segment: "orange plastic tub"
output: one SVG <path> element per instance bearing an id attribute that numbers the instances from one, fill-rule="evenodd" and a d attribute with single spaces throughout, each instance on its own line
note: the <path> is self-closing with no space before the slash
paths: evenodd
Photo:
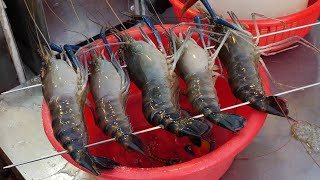
<path id="1" fill-rule="evenodd" d="M 89 148 L 90 153 L 100 156 L 111 158 L 123 165 L 123 166 L 107 172 L 103 172 L 100 177 L 107 179 L 119 180 L 130 179 L 170 180 L 218 179 L 225 173 L 232 163 L 235 156 L 245 148 L 255 137 L 263 125 L 266 118 L 267 114 L 255 110 L 248 106 L 237 108 L 235 112 L 245 117 L 248 121 L 246 127 L 241 130 L 237 135 L 214 125 L 211 136 L 215 142 L 213 151 L 209 153 L 201 151 L 193 155 L 184 150 L 186 145 L 192 145 L 187 137 L 179 138 L 172 134 L 161 129 L 138 135 L 150 148 L 154 155 L 164 158 L 180 158 L 183 162 L 179 164 L 168 166 L 164 166 L 160 163 L 154 162 L 137 153 L 127 151 L 115 142 L 108 143 Z M 142 109 L 142 102 L 141 93 L 134 84 L 131 83 L 130 90 L 130 94 L 126 109 L 134 130 L 137 131 L 151 127 L 143 116 Z M 236 101 L 232 93 L 226 80 L 219 78 L 215 84 L 220 101 L 221 108 L 233 105 Z M 105 136 L 99 128 L 95 126 L 93 116 L 88 107 L 85 107 L 85 117 L 88 130 L 89 141 L 91 143 L 107 139 L 110 137 Z M 49 110 L 44 100 L 43 102 L 42 113 L 44 130 L 53 147 L 58 151 L 64 150 L 54 137 L 51 125 L 52 121 Z M 190 112 L 194 115 L 198 115 L 193 110 L 187 98 L 181 95 L 181 108 Z M 270 95 L 270 90 L 266 74 L 263 70 L 259 70 L 266 93 Z M 127 31 L 130 35 L 136 39 L 143 39 L 136 28 Z M 66 153 L 63 157 L 75 166 L 85 171 L 89 172 L 81 167 L 72 160 Z M 111 43 L 117 41 L 113 36 L 109 36 L 107 40 Z M 151 31 L 144 27 L 147 34 L 154 39 Z M 185 85 L 181 80 L 182 92 L 186 89 Z M 93 43 L 95 45 L 103 44 L 100 40 Z M 187 28 L 179 28 L 185 32 Z M 167 46 L 167 41 L 164 41 L 164 45 Z M 162 32 L 162 28 L 156 27 Z M 90 94 L 88 99 L 92 100 Z"/>
<path id="2" fill-rule="evenodd" d="M 256 20 L 259 28 L 260 34 L 265 34 L 282 30 L 286 29 L 300 26 L 316 22 L 319 16 L 320 12 L 320 0 L 309 0 L 309 4 L 307 8 L 299 12 L 286 16 L 276 18 L 286 22 L 286 27 L 280 22 L 272 20 Z M 311 27 L 305 28 L 287 32 L 279 34 L 261 38 L 259 44 L 261 46 L 280 41 L 289 37 L 296 35 L 303 37 L 311 30 Z M 181 18 L 181 11 L 183 4 L 187 0 L 169 0 L 172 4 L 178 20 L 180 22 L 188 22 L 193 21 L 193 16 L 200 14 L 200 11 L 189 9 Z M 256 34 L 252 20 L 241 20 L 241 22 L 248 25 L 248 31 L 255 35 Z M 227 20 L 230 21 L 232 20 Z"/>

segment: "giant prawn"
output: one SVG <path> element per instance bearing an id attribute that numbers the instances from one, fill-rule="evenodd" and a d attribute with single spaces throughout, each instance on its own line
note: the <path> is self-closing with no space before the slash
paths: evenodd
<path id="1" fill-rule="evenodd" d="M 248 32 L 242 29 L 242 27 L 228 22 L 216 15 L 206 0 L 201 0 L 211 16 L 211 21 L 214 25 L 213 32 L 225 34 L 230 31 L 230 33 L 219 52 L 218 56 L 226 68 L 228 75 L 228 81 L 234 95 L 243 102 L 250 101 L 250 106 L 260 111 L 279 116 L 286 117 L 289 112 L 285 100 L 276 96 L 266 96 L 262 85 L 258 70 L 260 55 L 258 48 L 253 42 L 253 36 Z M 183 11 L 184 11 L 193 5 L 198 0 L 190 0 L 184 5 Z M 220 46 L 220 41 L 216 43 Z"/>
<path id="2" fill-rule="evenodd" d="M 220 110 L 217 93 L 214 85 L 217 77 L 212 77 L 213 66 L 209 64 L 209 55 L 206 50 L 200 47 L 191 37 L 187 42 L 181 55 L 177 63 L 177 69 L 178 73 L 186 83 L 188 92 L 187 93 L 189 100 L 192 105 L 198 112 L 203 114 L 207 119 L 214 123 L 218 125 L 234 132 L 239 130 L 244 127 L 246 120 L 242 117 L 238 115 L 222 112 Z M 176 38 L 175 43 L 179 49 L 183 44 L 182 38 Z"/>
<path id="3" fill-rule="evenodd" d="M 99 128 L 107 135 L 115 138 L 117 142 L 118 142 L 126 148 L 128 148 L 144 154 L 144 149 L 142 141 L 136 136 L 132 134 L 132 128 L 128 118 L 125 111 L 125 107 L 128 95 L 128 91 L 130 83 L 130 80 L 127 73 L 122 69 L 119 63 L 115 58 L 109 46 L 104 33 L 104 28 L 102 28 L 101 33 L 101 37 L 103 41 L 106 45 L 106 49 L 110 57 L 111 61 L 107 60 L 103 53 L 104 52 L 97 52 L 98 47 L 97 49 L 91 51 L 92 62 L 91 65 L 90 88 L 94 99 L 96 111 L 96 123 Z M 83 56 L 86 58 L 86 55 Z"/>

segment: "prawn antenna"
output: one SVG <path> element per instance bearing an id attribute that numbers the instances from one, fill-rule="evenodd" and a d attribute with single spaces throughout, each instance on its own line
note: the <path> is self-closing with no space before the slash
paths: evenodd
<path id="1" fill-rule="evenodd" d="M 153 10 L 154 11 L 157 18 L 160 23 L 160 25 L 164 30 L 166 32 L 166 36 L 170 34 L 169 33 L 166 28 L 165 28 L 163 23 L 161 19 L 155 9 L 151 1 L 149 0 L 148 0 Z"/>
<path id="2" fill-rule="evenodd" d="M 84 36 L 87 41 L 88 44 L 90 44 L 90 40 L 89 39 L 91 39 L 93 42 L 94 40 L 92 37 L 90 38 L 89 37 L 82 33 L 74 30 L 65 29 L 65 31 L 67 31 L 79 34 L 83 36 Z"/>
<path id="3" fill-rule="evenodd" d="M 122 32 L 125 34 L 123 35 L 122 36 L 121 31 L 118 30 L 118 29 L 113 26 L 112 26 L 110 22 L 108 22 L 108 24 L 111 28 L 110 30 L 111 34 L 112 34 L 117 38 L 120 43 L 120 41 L 123 42 L 127 41 L 132 38 L 130 36 L 125 30 L 124 28 Z"/>
<path id="4" fill-rule="evenodd" d="M 118 20 L 119 21 L 121 25 L 124 29 L 125 31 L 126 28 L 119 17 L 115 12 L 108 0 L 105 0 L 107 4 L 108 5 L 112 12 Z"/>
<path id="5" fill-rule="evenodd" d="M 65 26 L 70 27 L 70 26 L 57 15 L 48 3 L 47 0 L 44 0 L 45 3 L 50 11 L 62 22 Z"/>
<path id="6" fill-rule="evenodd" d="M 74 32 L 80 34 L 86 38 L 88 43 L 89 43 L 88 37 L 82 33 L 78 32 L 74 30 L 70 30 L 69 31 L 70 27 L 66 22 L 61 19 L 63 18 L 60 18 L 56 12 L 52 9 L 47 1 L 48 0 L 44 0 L 45 3 L 51 12 L 68 28 L 69 29 L 65 29 L 65 31 Z M 70 1 L 71 5 L 79 21 L 80 25 L 81 25 L 80 19 L 79 18 L 74 7 L 73 1 L 71 0 Z M 93 21 L 92 22 L 97 24 L 101 26 L 100 24 L 94 21 L 87 16 L 89 20 Z M 93 41 L 94 41 L 92 37 L 91 39 Z"/>
<path id="7" fill-rule="evenodd" d="M 103 25 L 95 20 L 91 19 L 87 14 L 88 13 L 87 11 L 86 15 L 89 20 L 95 24 L 101 27 L 103 27 Z"/>
<path id="8" fill-rule="evenodd" d="M 34 17 L 31 12 L 29 7 L 26 1 L 27 0 L 24 0 L 24 3 L 30 16 L 32 20 L 35 25 L 36 29 L 37 29 L 44 40 L 48 48 L 50 49 L 50 46 L 46 38 L 37 24 Z M 40 41 L 39 44 L 41 47 Z M 43 52 L 42 48 L 41 49 Z"/>
<path id="9" fill-rule="evenodd" d="M 110 30 L 111 34 L 112 34 L 116 37 L 119 42 L 123 42 L 124 41 L 123 37 L 122 37 L 119 35 L 117 30 L 113 29 Z"/>
<path id="10" fill-rule="evenodd" d="M 75 14 L 80 24 L 81 24 L 80 18 L 79 17 L 74 6 L 74 4 L 72 0 L 70 0 L 70 3 Z"/>

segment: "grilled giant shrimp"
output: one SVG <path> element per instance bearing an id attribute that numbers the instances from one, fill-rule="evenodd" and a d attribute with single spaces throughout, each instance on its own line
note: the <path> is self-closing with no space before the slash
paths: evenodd
<path id="1" fill-rule="evenodd" d="M 52 56 L 48 50 L 44 50 L 41 54 L 44 64 L 41 77 L 43 86 L 43 94 L 50 111 L 52 119 L 52 127 L 55 137 L 65 149 L 69 151 L 69 154 L 73 160 L 96 175 L 100 175 L 100 169 L 112 169 L 119 164 L 109 159 L 90 155 L 87 149 L 82 148 L 88 143 L 87 131 L 84 120 L 84 104 L 87 96 L 86 79 L 87 74 L 79 61 L 77 62 L 73 61 L 73 63 L 76 67 L 76 69 L 72 68 L 70 61 L 59 60 Z"/>
<path id="2" fill-rule="evenodd" d="M 121 39 L 128 42 L 124 45 L 124 50 L 123 52 L 131 80 L 135 83 L 142 92 L 143 100 L 143 107 L 144 115 L 148 122 L 154 126 L 162 125 L 167 130 L 179 136 L 184 136 L 184 135 L 200 137 L 201 136 L 210 129 L 210 125 L 200 119 L 188 118 L 183 119 L 180 114 L 179 97 L 179 82 L 175 72 L 169 72 L 167 61 L 162 53 L 155 47 L 144 41 L 137 41 L 128 36 L 122 36 Z M 139 31 L 143 34 L 145 32 Z"/>

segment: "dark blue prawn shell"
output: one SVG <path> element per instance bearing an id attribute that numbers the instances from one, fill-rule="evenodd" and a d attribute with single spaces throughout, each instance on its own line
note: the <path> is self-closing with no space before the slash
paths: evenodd
<path id="1" fill-rule="evenodd" d="M 266 96 L 262 84 L 259 72 L 259 62 L 260 54 L 257 46 L 252 42 L 252 37 L 238 34 L 239 33 L 231 33 L 231 34 L 219 52 L 218 56 L 225 66 L 226 67 L 229 79 L 229 84 L 231 88 L 234 95 L 243 102 L 249 101 L 251 103 L 250 106 L 258 110 L 272 114 L 280 116 L 285 116 L 288 114 L 288 110 L 284 100 L 280 98 L 272 96 Z M 217 26 L 218 32 L 226 32 L 227 28 Z"/>

